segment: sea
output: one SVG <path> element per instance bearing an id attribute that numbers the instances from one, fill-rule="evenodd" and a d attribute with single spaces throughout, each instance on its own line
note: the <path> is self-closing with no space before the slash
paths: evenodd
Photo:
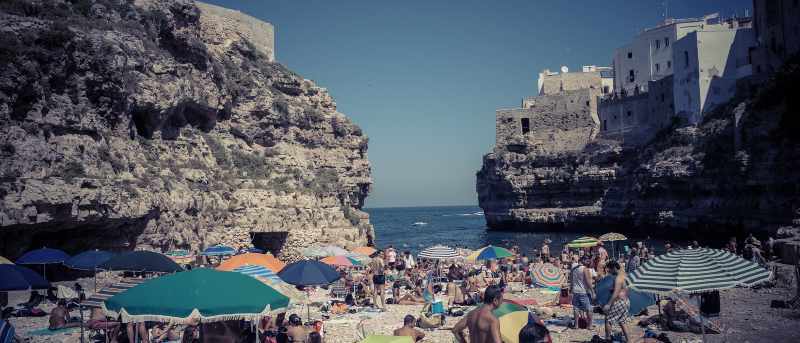
<path id="1" fill-rule="evenodd" d="M 551 240 L 551 252 L 557 252 L 567 243 L 585 234 L 570 232 L 534 232 L 488 231 L 482 210 L 476 206 L 448 206 L 441 207 L 368 208 L 364 210 L 370 214 L 370 220 L 374 227 L 376 236 L 375 243 L 377 247 L 382 249 L 390 245 L 403 251 L 408 250 L 415 254 L 429 246 L 441 244 L 453 247 L 464 247 L 470 249 L 475 249 L 489 245 L 505 247 L 519 246 L 521 252 L 533 255 L 542 245 L 546 238 Z M 663 241 L 650 240 L 646 243 L 657 251 L 663 248 Z M 621 251 L 625 245 L 631 245 L 636 243 L 629 241 L 614 242 L 614 248 Z"/>

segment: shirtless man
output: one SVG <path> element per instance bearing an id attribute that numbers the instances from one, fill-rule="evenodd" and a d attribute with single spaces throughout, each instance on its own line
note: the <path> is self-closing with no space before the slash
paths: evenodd
<path id="1" fill-rule="evenodd" d="M 462 343 L 466 342 L 464 335 L 464 329 L 469 328 L 470 343 L 502 343 L 500 332 L 499 320 L 492 313 L 493 310 L 498 308 L 503 302 L 503 294 L 501 288 L 495 284 L 486 288 L 484 295 L 484 304 L 477 309 L 472 311 L 458 322 L 452 329 L 457 341 Z"/>
<path id="2" fill-rule="evenodd" d="M 105 330 L 106 334 L 105 335 L 106 341 L 111 341 L 116 342 L 116 339 L 120 325 L 120 323 L 116 321 L 108 320 L 108 319 L 104 311 L 100 308 L 96 307 L 92 308 L 89 321 L 87 323 L 87 327 L 91 329 L 100 329 Z"/>
<path id="3" fill-rule="evenodd" d="M 289 316 L 289 326 L 287 332 L 288 337 L 289 335 L 290 342 L 301 343 L 307 342 L 309 331 L 306 327 L 302 325 L 302 320 L 297 314 L 293 314 Z"/>
<path id="4" fill-rule="evenodd" d="M 57 301 L 57 306 L 52 310 L 49 319 L 49 330 L 56 330 L 66 328 L 78 327 L 82 324 L 79 320 L 77 321 L 72 320 L 69 316 L 69 311 L 66 307 L 66 301 L 62 299 Z"/>
<path id="5" fill-rule="evenodd" d="M 416 320 L 415 316 L 409 315 L 405 315 L 403 322 L 403 327 L 397 329 L 393 331 L 393 336 L 408 336 L 413 338 L 415 342 L 421 340 L 426 336 L 423 332 L 419 330 L 414 328 Z"/>

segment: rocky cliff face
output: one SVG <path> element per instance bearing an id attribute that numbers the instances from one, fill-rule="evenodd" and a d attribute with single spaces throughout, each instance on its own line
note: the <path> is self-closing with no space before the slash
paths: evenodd
<path id="1" fill-rule="evenodd" d="M 200 249 L 218 243 L 239 246 L 261 245 L 290 260 L 312 242 L 328 242 L 346 246 L 368 244 L 374 234 L 366 213 L 360 211 L 371 185 L 366 136 L 352 121 L 336 110 L 336 104 L 326 90 L 272 61 L 271 37 L 259 38 L 258 28 L 269 24 L 227 17 L 223 11 L 188 0 L 12 0 L 0 4 L 0 253 L 11 258 L 26 250 L 44 245 L 75 251 L 91 248 Z"/>
<path id="2" fill-rule="evenodd" d="M 773 231 L 799 217 L 800 197 L 800 150 L 798 110 L 797 83 L 800 79 L 800 70 L 796 61 L 791 63 L 752 98 L 740 98 L 708 115 L 698 127 L 673 127 L 661 132 L 651 143 L 635 148 L 622 148 L 618 142 L 596 140 L 578 153 L 549 153 L 527 149 L 498 147 L 484 157 L 483 168 L 476 174 L 480 205 L 484 210 L 489 227 L 493 229 L 609 231 L 625 231 L 648 235 L 678 235 L 711 240 L 711 233 L 727 234 L 748 231 Z"/>

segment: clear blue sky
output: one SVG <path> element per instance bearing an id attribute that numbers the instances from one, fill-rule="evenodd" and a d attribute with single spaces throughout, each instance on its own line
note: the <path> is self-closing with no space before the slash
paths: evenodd
<path id="1" fill-rule="evenodd" d="M 339 110 L 353 119 L 371 139 L 368 153 L 373 169 L 374 186 L 366 207 L 449 205 L 476 205 L 475 172 L 480 168 L 482 156 L 491 150 L 494 140 L 494 109 L 520 106 L 522 96 L 534 95 L 539 71 L 545 68 L 556 70 L 563 64 L 575 69 L 582 65 L 610 65 L 613 49 L 624 44 L 644 28 L 653 26 L 663 17 L 663 0 L 595 1 L 552 0 L 545 1 L 435 0 L 279 0 L 275 1 L 209 0 L 214 4 L 235 9 L 272 23 L 276 30 L 276 59 L 291 69 L 327 88 L 336 100 Z M 714 12 L 729 16 L 751 8 L 753 0 L 673 0 L 668 2 L 670 17 L 695 17 Z"/>

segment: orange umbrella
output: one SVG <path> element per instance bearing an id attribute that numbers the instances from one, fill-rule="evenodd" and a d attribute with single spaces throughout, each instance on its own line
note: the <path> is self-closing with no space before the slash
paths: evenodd
<path id="1" fill-rule="evenodd" d="M 336 266 L 341 266 L 348 267 L 359 266 L 362 264 L 355 259 L 345 256 L 338 255 L 340 256 L 329 256 L 322 259 L 319 261 L 329 265 Z"/>
<path id="2" fill-rule="evenodd" d="M 369 256 L 376 252 L 377 250 L 372 247 L 365 246 L 361 247 L 358 247 L 351 250 L 354 253 Z"/>
<path id="3" fill-rule="evenodd" d="M 280 271 L 285 265 L 285 263 L 279 260 L 270 254 L 247 253 L 234 256 L 223 262 L 215 269 L 225 271 L 231 271 L 236 268 L 245 265 L 259 265 L 271 270 L 276 273 Z"/>

